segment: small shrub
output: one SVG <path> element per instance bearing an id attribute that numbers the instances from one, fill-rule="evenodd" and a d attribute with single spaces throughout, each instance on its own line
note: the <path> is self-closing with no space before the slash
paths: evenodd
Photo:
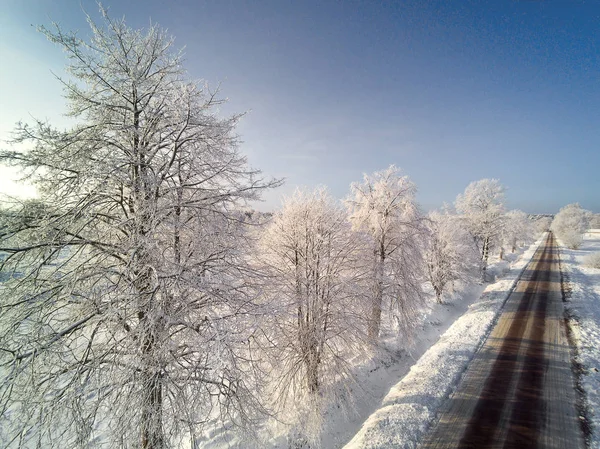
<path id="1" fill-rule="evenodd" d="M 596 252 L 590 254 L 584 257 L 583 264 L 588 267 L 600 269 L 600 252 Z"/>

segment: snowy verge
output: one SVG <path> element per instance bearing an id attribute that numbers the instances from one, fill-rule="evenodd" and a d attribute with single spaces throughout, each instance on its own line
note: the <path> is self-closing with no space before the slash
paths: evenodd
<path id="1" fill-rule="evenodd" d="M 391 388 L 381 405 L 365 422 L 353 439 L 346 445 L 344 449 L 367 449 L 414 448 L 435 420 L 439 408 L 452 393 L 458 384 L 467 366 L 493 327 L 503 305 L 515 286 L 520 275 L 545 237 L 545 233 L 541 238 L 530 246 L 519 259 L 512 263 L 503 277 L 486 288 L 483 293 L 469 308 L 412 367 L 409 372 L 401 381 Z"/>
<path id="2" fill-rule="evenodd" d="M 594 449 L 600 449 L 600 269 L 589 267 L 584 264 L 586 257 L 590 254 L 600 251 L 600 232 L 589 232 L 584 235 L 583 243 L 579 249 L 575 250 L 566 248 L 560 241 L 561 268 L 568 282 L 566 288 L 568 301 L 566 306 L 570 320 L 571 334 L 577 347 L 576 362 L 581 368 L 581 373 L 578 384 L 582 387 L 586 397 L 586 412 L 592 432 L 588 436 L 589 448 Z"/>

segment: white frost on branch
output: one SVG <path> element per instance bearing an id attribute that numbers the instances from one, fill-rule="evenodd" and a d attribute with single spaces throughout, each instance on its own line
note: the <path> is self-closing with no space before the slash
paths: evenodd
<path id="1" fill-rule="evenodd" d="M 367 318 L 369 338 L 375 343 L 380 331 L 383 310 L 389 309 L 395 323 L 401 331 L 409 331 L 415 321 L 414 315 L 423 298 L 421 285 L 423 268 L 422 247 L 421 242 L 424 236 L 423 219 L 415 199 L 416 185 L 406 176 L 401 176 L 398 169 L 392 165 L 388 169 L 369 175 L 364 174 L 363 183 L 352 183 L 351 193 L 346 202 L 354 229 L 364 235 L 369 247 L 364 259 L 370 262 L 371 308 Z"/>
<path id="2" fill-rule="evenodd" d="M 280 413 L 296 422 L 295 432 L 310 441 L 318 441 L 323 410 L 327 402 L 338 402 L 338 394 L 350 380 L 349 360 L 364 349 L 364 295 L 361 289 L 364 273 L 360 237 L 351 232 L 345 210 L 322 187 L 310 192 L 297 191 L 285 200 L 282 209 L 276 213 L 261 238 L 258 254 L 265 276 L 264 301 L 269 305 L 270 313 L 265 328 L 267 336 L 264 348 L 272 359 L 275 402 Z"/>
<path id="3" fill-rule="evenodd" d="M 505 214 L 505 220 L 502 235 L 502 250 L 508 250 L 512 253 L 514 253 L 518 247 L 524 244 L 532 238 L 534 233 L 534 228 L 532 220 L 530 220 L 525 212 L 518 210 L 511 210 Z"/>
<path id="4" fill-rule="evenodd" d="M 486 272 L 489 256 L 492 249 L 500 245 L 504 222 L 504 188 L 497 179 L 483 179 L 469 184 L 463 194 L 458 195 L 455 202 L 455 206 L 458 213 L 462 214 L 466 226 L 471 235 L 480 255 L 482 276 L 483 280 L 486 281 Z"/>
<path id="5" fill-rule="evenodd" d="M 559 212 L 555 217 L 551 225 L 551 229 L 562 242 L 568 247 L 572 249 L 579 248 L 583 240 L 583 234 L 588 228 L 590 220 L 593 216 L 592 213 L 584 209 L 577 203 L 573 203 L 561 208 Z"/>
<path id="6" fill-rule="evenodd" d="M 458 282 L 466 283 L 473 281 L 479 267 L 478 254 L 474 246 L 470 235 L 465 228 L 461 218 L 446 211 L 440 212 L 433 211 L 429 214 L 427 223 L 428 231 L 428 236 L 425 253 L 426 275 L 435 292 L 437 302 L 441 304 L 444 293 L 452 292 Z"/>

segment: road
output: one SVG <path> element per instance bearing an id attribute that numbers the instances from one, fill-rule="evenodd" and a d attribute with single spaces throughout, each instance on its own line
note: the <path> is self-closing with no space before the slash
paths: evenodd
<path id="1" fill-rule="evenodd" d="M 571 352 L 567 338 L 562 299 L 558 252 L 552 234 L 548 233 L 546 240 L 537 250 L 507 301 L 497 323 L 485 343 L 474 357 L 457 389 L 447 402 L 439 421 L 419 448 L 424 449 L 544 448 L 569 449 L 584 448 L 583 436 L 575 406 L 574 378 L 571 368 Z"/>

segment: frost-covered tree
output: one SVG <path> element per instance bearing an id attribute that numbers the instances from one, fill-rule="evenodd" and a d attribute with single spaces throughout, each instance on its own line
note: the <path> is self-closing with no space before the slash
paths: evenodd
<path id="1" fill-rule="evenodd" d="M 533 226 L 533 232 L 534 232 L 536 236 L 540 234 L 549 230 L 552 222 L 552 218 L 548 216 L 543 216 L 534 220 L 533 223 L 532 228 Z"/>
<path id="2" fill-rule="evenodd" d="M 217 415 L 239 423 L 251 418 L 251 406 L 258 405 L 248 336 L 254 331 L 253 314 L 257 313 L 256 293 L 249 279 L 243 218 L 235 211 L 249 200 L 257 199 L 262 189 L 277 183 L 263 181 L 238 151 L 234 130 L 238 117 L 220 118 L 215 113 L 219 100 L 202 85 L 186 80 L 180 53 L 172 51 L 172 40 L 157 26 L 132 31 L 122 20 L 112 20 L 104 11 L 100 26 L 87 17 L 93 34 L 89 43 L 58 28 L 40 30 L 67 53 L 71 78 L 62 80 L 70 114 L 78 124 L 61 131 L 42 121 L 17 127 L 15 144 L 25 143 L 19 150 L 1 151 L 1 161 L 20 167 L 38 186 L 40 200 L 13 206 L 9 214 L 3 214 L 1 250 L 8 254 L 1 270 L 18 273 L 3 285 L 0 306 L 0 369 L 4 377 L 0 386 L 1 446 L 47 447 L 99 445 L 158 449 L 172 446 L 178 439 L 192 437 L 204 422 Z"/>
<path id="3" fill-rule="evenodd" d="M 595 253 L 590 253 L 586 255 L 583 259 L 583 265 L 591 268 L 600 269 L 600 252 L 593 252 Z"/>
<path id="4" fill-rule="evenodd" d="M 276 213 L 260 239 L 259 258 L 266 274 L 265 300 L 270 304 L 269 324 L 265 328 L 274 359 L 277 399 L 280 406 L 290 408 L 290 399 L 315 405 L 320 397 L 324 397 L 332 383 L 346 376 L 349 358 L 355 355 L 365 340 L 362 319 L 364 309 L 360 286 L 362 278 L 360 240 L 351 231 L 345 210 L 322 187 L 310 192 L 297 191 L 285 200 L 282 209 Z"/>
<path id="5" fill-rule="evenodd" d="M 425 253 L 425 258 L 427 279 L 432 286 L 436 295 L 437 302 L 442 303 L 443 293 L 450 291 L 455 287 L 455 283 L 460 281 L 467 282 L 475 277 L 479 267 L 478 254 L 472 242 L 471 236 L 466 230 L 461 218 L 446 212 L 431 212 L 427 220 L 428 236 Z"/>
<path id="6" fill-rule="evenodd" d="M 526 213 L 519 210 L 512 210 L 506 213 L 504 224 L 502 231 L 502 235 L 501 252 L 505 249 L 510 250 L 511 253 L 514 253 L 519 245 L 523 243 L 529 239 L 532 233 L 532 222 Z"/>
<path id="7" fill-rule="evenodd" d="M 570 248 L 578 249 L 582 242 L 583 234 L 588 227 L 590 212 L 584 209 L 577 203 L 573 203 L 561 208 L 559 212 L 555 217 L 551 225 L 551 229 L 562 242 Z"/>
<path id="8" fill-rule="evenodd" d="M 456 211 L 463 215 L 466 225 L 480 254 L 482 277 L 485 282 L 488 259 L 491 249 L 500 243 L 504 221 L 504 188 L 497 179 L 483 179 L 469 184 L 463 194 L 459 194 L 455 202 Z"/>
<path id="9" fill-rule="evenodd" d="M 369 243 L 369 250 L 365 257 L 371 264 L 370 276 L 371 288 L 371 310 L 368 317 L 368 333 L 371 340 L 375 341 L 379 335 L 383 310 L 387 307 L 392 313 L 396 323 L 403 330 L 409 329 L 414 321 L 415 308 L 423 299 L 421 284 L 423 273 L 422 242 L 424 234 L 423 219 L 415 200 L 416 186 L 407 176 L 400 176 L 398 169 L 392 165 L 388 169 L 369 175 L 364 174 L 363 183 L 352 183 L 351 194 L 346 202 L 354 229 L 363 234 Z"/>

